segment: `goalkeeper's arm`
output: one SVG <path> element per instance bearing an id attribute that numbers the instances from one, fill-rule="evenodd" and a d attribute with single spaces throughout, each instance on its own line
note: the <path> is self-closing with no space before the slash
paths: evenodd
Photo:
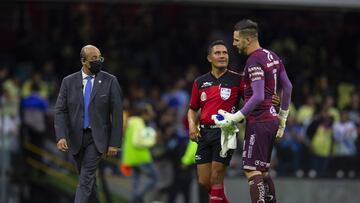
<path id="1" fill-rule="evenodd" d="M 282 86 L 282 91 L 281 102 L 280 107 L 281 107 L 278 115 L 279 119 L 279 127 L 276 136 L 277 138 L 281 138 L 282 137 L 286 126 L 286 122 L 289 112 L 289 106 L 291 99 L 292 85 L 285 71 L 282 71 L 280 74 L 279 81 L 280 79 L 280 83 Z"/>

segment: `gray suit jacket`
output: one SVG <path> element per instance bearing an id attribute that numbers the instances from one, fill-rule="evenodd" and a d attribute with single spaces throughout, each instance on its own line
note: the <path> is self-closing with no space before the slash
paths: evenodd
<path id="1" fill-rule="evenodd" d="M 97 148 L 100 153 L 106 152 L 108 146 L 120 147 L 123 130 L 122 94 L 120 86 L 116 77 L 106 72 L 101 71 L 95 77 L 90 99 L 89 110 L 89 116 L 93 139 Z M 55 108 L 55 119 L 54 123 L 55 127 L 57 141 L 62 138 L 66 138 L 68 144 L 71 152 L 76 155 L 79 151 L 82 143 L 84 112 L 83 85 L 82 72 L 79 71 L 64 78 L 61 85 Z"/>

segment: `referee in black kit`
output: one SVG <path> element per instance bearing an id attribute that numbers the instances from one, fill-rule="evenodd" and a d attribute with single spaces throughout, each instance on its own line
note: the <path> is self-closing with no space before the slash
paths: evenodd
<path id="1" fill-rule="evenodd" d="M 198 143 L 198 147 L 195 158 L 197 166 L 198 180 L 199 184 L 207 190 L 210 196 L 210 203 L 221 202 L 229 202 L 224 193 L 224 184 L 223 184 L 226 168 L 229 164 L 234 150 L 229 150 L 226 157 L 220 157 L 221 145 L 221 129 L 215 126 L 214 122 L 211 118 L 212 114 L 217 114 L 218 110 L 222 109 L 229 112 L 234 112 L 238 109 L 241 97 L 243 94 L 242 76 L 235 72 L 228 70 L 228 66 L 229 56 L 224 41 L 218 40 L 211 43 L 208 49 L 207 59 L 211 64 L 211 71 L 195 79 L 193 85 L 192 92 L 188 114 L 189 128 L 190 139 Z M 198 119 L 200 122 L 200 133 L 197 127 Z M 198 114 L 198 109 L 201 112 Z"/>

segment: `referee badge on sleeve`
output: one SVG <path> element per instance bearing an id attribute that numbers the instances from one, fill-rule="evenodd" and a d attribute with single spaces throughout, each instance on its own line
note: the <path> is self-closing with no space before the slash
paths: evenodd
<path id="1" fill-rule="evenodd" d="M 225 100 L 229 99 L 229 98 L 231 94 L 231 89 L 229 88 L 221 88 L 220 91 L 220 95 L 223 100 Z"/>

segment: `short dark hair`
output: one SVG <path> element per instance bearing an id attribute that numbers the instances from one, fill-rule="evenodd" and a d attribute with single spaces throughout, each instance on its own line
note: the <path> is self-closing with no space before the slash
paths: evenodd
<path id="1" fill-rule="evenodd" d="M 244 19 L 237 22 L 234 27 L 234 31 L 239 31 L 242 35 L 254 37 L 258 38 L 258 24 L 255 22 L 249 19 Z"/>
<path id="2" fill-rule="evenodd" d="M 224 45 L 226 48 L 226 45 L 224 41 L 222 40 L 217 40 L 213 41 L 208 47 L 208 51 L 207 49 L 208 52 L 206 53 L 210 54 L 212 50 L 213 47 L 217 45 Z"/>

